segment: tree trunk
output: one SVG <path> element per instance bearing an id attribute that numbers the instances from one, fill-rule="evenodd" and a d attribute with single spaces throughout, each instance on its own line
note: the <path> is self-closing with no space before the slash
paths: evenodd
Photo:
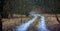
<path id="1" fill-rule="evenodd" d="M 55 16 L 57 20 L 59 23 L 60 25 L 60 21 L 56 13 Z"/>
<path id="2" fill-rule="evenodd" d="M 21 24 L 22 22 L 22 14 L 21 16 Z"/>
<path id="3" fill-rule="evenodd" d="M 0 29 L 1 27 L 0 31 L 2 30 L 2 19 L 0 19 Z"/>
<path id="4" fill-rule="evenodd" d="M 2 16 L 3 18 L 2 14 L 3 10 L 3 6 L 4 0 L 0 0 L 0 17 L 1 15 L 0 22 L 0 29 L 1 27 L 0 31 L 2 31 Z"/>
<path id="5" fill-rule="evenodd" d="M 13 14 L 10 14 L 11 18 L 13 18 Z"/>

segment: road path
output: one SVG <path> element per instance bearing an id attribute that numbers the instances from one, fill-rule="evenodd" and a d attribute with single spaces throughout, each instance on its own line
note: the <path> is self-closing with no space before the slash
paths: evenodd
<path id="1" fill-rule="evenodd" d="M 16 29 L 16 31 L 26 31 L 31 24 L 37 19 L 37 15 L 33 14 L 32 15 L 33 17 L 34 18 L 25 23 L 20 26 L 19 25 Z"/>
<path id="2" fill-rule="evenodd" d="M 40 21 L 37 26 L 38 30 L 39 31 L 49 31 L 46 26 L 45 17 L 43 16 L 39 16 L 41 17 L 40 20 Z"/>
<path id="3" fill-rule="evenodd" d="M 33 18 L 27 22 L 23 24 L 22 25 L 17 27 L 16 31 L 28 31 L 26 30 L 30 27 L 28 26 L 32 26 L 30 25 L 34 23 L 32 22 L 35 22 L 39 15 L 41 17 L 40 20 L 40 21 L 37 25 L 38 31 L 49 31 L 46 26 L 45 21 L 45 20 L 44 16 L 42 16 L 39 14 L 32 14 Z"/>

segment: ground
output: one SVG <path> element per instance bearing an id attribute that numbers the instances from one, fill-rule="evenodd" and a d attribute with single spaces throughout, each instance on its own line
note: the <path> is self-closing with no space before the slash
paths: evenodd
<path id="1" fill-rule="evenodd" d="M 21 24 L 26 22 L 30 20 L 32 17 L 31 18 L 29 17 L 24 17 L 22 20 L 22 22 L 21 22 L 21 18 L 14 18 L 2 19 L 2 25 L 3 31 L 8 31 L 6 30 L 14 31 L 12 29 L 19 25 L 21 25 Z M 45 16 L 46 24 L 49 30 L 50 29 L 52 31 L 56 31 L 60 28 L 57 27 L 60 27 L 60 26 L 57 20 L 56 19 L 55 15 L 53 14 L 42 14 Z M 33 30 L 33 31 L 37 30 L 36 24 L 37 25 L 40 19 L 41 18 L 37 18 L 35 22 L 28 28 L 30 31 Z M 60 16 L 60 14 L 57 15 Z M 60 19 L 60 18 L 59 17 L 59 19 Z"/>

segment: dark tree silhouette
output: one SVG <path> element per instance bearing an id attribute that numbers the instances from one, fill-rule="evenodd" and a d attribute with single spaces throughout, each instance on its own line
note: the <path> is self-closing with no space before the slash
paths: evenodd
<path id="1" fill-rule="evenodd" d="M 2 14 L 3 10 L 3 6 L 4 0 L 0 0 L 0 29 L 1 27 L 0 31 L 2 31 L 2 16 L 3 18 Z"/>

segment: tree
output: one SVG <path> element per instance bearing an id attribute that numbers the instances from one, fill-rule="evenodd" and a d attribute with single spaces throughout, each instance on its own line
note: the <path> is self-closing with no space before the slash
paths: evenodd
<path id="1" fill-rule="evenodd" d="M 55 15 L 56 18 L 60 25 L 60 21 L 57 15 L 57 13 L 58 15 L 60 10 L 56 9 L 58 10 L 52 9 L 52 11 Z"/>
<path id="2" fill-rule="evenodd" d="M 2 19 L 3 15 L 2 17 L 3 8 L 4 0 L 0 0 L 0 18 L 1 16 L 0 21 L 0 27 L 1 29 L 0 30 L 2 30 Z"/>

